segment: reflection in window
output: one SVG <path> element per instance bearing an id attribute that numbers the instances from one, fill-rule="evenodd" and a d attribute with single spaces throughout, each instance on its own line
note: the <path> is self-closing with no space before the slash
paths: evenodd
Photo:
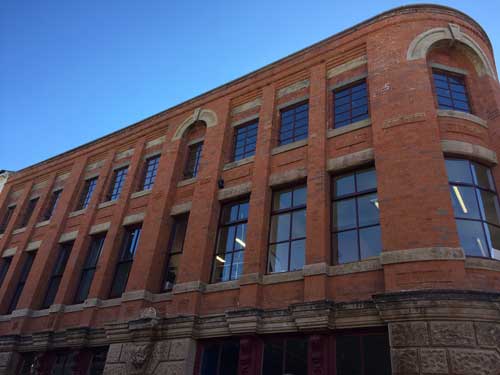
<path id="1" fill-rule="evenodd" d="M 270 231 L 268 259 L 268 272 L 286 272 L 302 269 L 305 263 L 306 235 L 306 198 L 307 190 L 305 186 L 301 186 L 274 192 L 273 197 Z"/>
<path id="2" fill-rule="evenodd" d="M 83 267 L 80 279 L 74 301 L 74 303 L 83 303 L 87 299 L 93 279 L 97 266 L 98 261 L 103 247 L 106 236 L 106 233 L 102 233 L 91 237 L 91 242 L 88 254 Z"/>
<path id="3" fill-rule="evenodd" d="M 179 264 L 183 249 L 188 222 L 189 214 L 183 214 L 173 218 L 173 224 L 170 236 L 167 258 L 166 267 L 162 289 L 162 291 L 168 291 L 172 290 L 176 280 Z"/>
<path id="4" fill-rule="evenodd" d="M 434 69 L 433 72 L 433 77 L 439 109 L 444 109 L 461 111 L 469 113 L 471 112 L 465 83 L 465 79 L 463 75 L 448 72 Z"/>
<path id="5" fill-rule="evenodd" d="M 246 237 L 248 214 L 248 200 L 227 204 L 222 207 L 219 228 L 216 252 L 214 262 L 214 268 L 212 282 L 218 282 L 239 279 L 243 271 L 244 253 L 246 246 Z"/>
<path id="6" fill-rule="evenodd" d="M 379 255 L 381 251 L 381 241 L 379 217 L 379 205 L 377 193 L 376 169 L 372 168 L 339 176 L 333 177 L 332 227 L 332 243 L 335 259 L 340 263 L 353 262 Z"/>
<path id="7" fill-rule="evenodd" d="M 298 337 L 296 338 L 281 338 L 271 339 L 265 342 L 264 347 L 262 375 L 283 375 L 287 374 L 300 375 L 307 375 L 308 371 L 308 342 L 307 338 Z"/>
<path id="8" fill-rule="evenodd" d="M 219 342 L 207 343 L 203 345 L 200 370 L 200 375 L 238 375 L 239 351 L 239 340 L 230 340 L 232 339 Z"/>
<path id="9" fill-rule="evenodd" d="M 280 122 L 279 145 L 283 145 L 295 142 L 304 139 L 308 138 L 308 118 L 309 104 L 307 102 L 294 105 L 281 110 L 280 115 Z"/>
<path id="10" fill-rule="evenodd" d="M 119 197 L 121 193 L 122 189 L 124 185 L 128 170 L 128 166 L 116 170 L 114 171 L 113 180 L 113 181 L 110 187 L 110 190 L 107 197 L 109 202 L 110 201 L 117 200 Z"/>
<path id="11" fill-rule="evenodd" d="M 500 260 L 500 205 L 492 174 L 490 169 L 480 164 L 466 160 L 454 159 L 446 159 L 446 165 L 450 186 L 450 190 L 456 223 L 461 245 L 468 256 L 491 257 Z"/>
<path id="12" fill-rule="evenodd" d="M 142 190 L 148 190 L 152 189 L 155 181 L 159 164 L 160 156 L 161 155 L 157 155 L 147 159 L 145 163 L 144 178 L 143 176 Z"/>
<path id="13" fill-rule="evenodd" d="M 87 208 L 89 204 L 97 184 L 98 177 L 96 177 L 85 180 L 83 188 L 81 192 L 79 201 L 77 206 L 76 209 L 79 210 Z"/>
<path id="14" fill-rule="evenodd" d="M 365 80 L 363 80 L 335 90 L 333 95 L 334 99 L 334 128 L 339 128 L 368 118 L 368 106 L 367 85 Z"/>
<path id="15" fill-rule="evenodd" d="M 236 161 L 252 156 L 255 154 L 257 135 L 258 123 L 258 119 L 250 123 L 239 126 L 234 129 L 234 145 L 233 160 Z"/>
<path id="16" fill-rule="evenodd" d="M 45 212 L 43 216 L 43 220 L 49 220 L 52 216 L 54 213 L 61 195 L 62 191 L 63 190 L 57 190 L 53 192 L 52 192 L 49 203 L 48 204 L 46 208 Z"/>

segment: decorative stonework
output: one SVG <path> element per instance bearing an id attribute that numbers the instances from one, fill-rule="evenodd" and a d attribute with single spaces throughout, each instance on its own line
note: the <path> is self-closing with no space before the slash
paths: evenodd
<path id="1" fill-rule="evenodd" d="M 204 121 L 207 127 L 208 128 L 216 126 L 218 121 L 216 113 L 214 111 L 207 109 L 198 108 L 194 110 L 192 115 L 185 119 L 182 123 L 177 129 L 172 139 L 172 141 L 180 140 L 189 127 L 198 121 Z"/>

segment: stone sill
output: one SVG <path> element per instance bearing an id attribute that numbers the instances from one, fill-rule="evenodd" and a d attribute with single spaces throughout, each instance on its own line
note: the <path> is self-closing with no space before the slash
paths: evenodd
<path id="1" fill-rule="evenodd" d="M 470 121 L 475 123 L 483 127 L 488 128 L 487 121 L 475 115 L 465 112 L 453 110 L 446 110 L 438 109 L 437 112 L 438 117 L 449 117 L 461 119 Z"/>
<path id="2" fill-rule="evenodd" d="M 223 171 L 229 170 L 243 165 L 248 164 L 253 162 L 255 158 L 253 154 L 252 156 L 244 158 L 237 161 L 230 162 L 225 164 L 223 168 Z"/>
<path id="3" fill-rule="evenodd" d="M 68 214 L 68 216 L 69 218 L 81 215 L 85 213 L 86 212 L 86 208 L 80 210 L 74 211 Z"/>
<path id="4" fill-rule="evenodd" d="M 177 187 L 181 187 L 189 185 L 195 183 L 197 181 L 197 177 L 187 179 L 183 180 L 182 179 L 179 183 L 178 181 Z"/>
<path id="5" fill-rule="evenodd" d="M 468 269 L 480 269 L 484 270 L 500 272 L 500 260 L 490 258 L 470 257 L 466 257 L 465 262 L 465 268 Z"/>
<path id="6" fill-rule="evenodd" d="M 291 143 L 273 148 L 272 152 L 271 150 L 271 155 L 274 155 L 289 151 L 298 148 L 305 146 L 308 144 L 308 138 Z"/>
<path id="7" fill-rule="evenodd" d="M 148 190 L 144 190 L 138 191 L 136 192 L 131 194 L 130 199 L 132 199 L 144 196 L 150 194 L 152 190 L 150 189 L 146 189 Z"/>
<path id="8" fill-rule="evenodd" d="M 45 226 L 49 224 L 50 223 L 50 219 L 48 220 L 42 221 L 36 224 L 35 227 L 37 228 Z"/>
<path id="9" fill-rule="evenodd" d="M 239 289 L 240 285 L 240 284 L 239 280 L 229 280 L 231 281 L 219 282 L 211 284 L 207 284 L 205 287 L 205 292 L 218 292 L 222 291 L 229 290 Z"/>
<path id="10" fill-rule="evenodd" d="M 327 138 L 335 137 L 344 134 L 352 132 L 363 128 L 370 127 L 371 125 L 371 120 L 372 119 L 368 118 L 367 119 L 361 120 L 339 128 L 329 129 L 327 133 Z"/>
<path id="11" fill-rule="evenodd" d="M 21 227 L 23 228 L 19 228 L 12 231 L 12 234 L 15 235 L 26 231 L 26 227 Z"/>
<path id="12" fill-rule="evenodd" d="M 274 273 L 263 275 L 262 280 L 262 284 L 266 285 L 267 284 L 272 284 L 304 280 L 304 274 L 303 270 L 297 270 L 299 271 L 281 272 Z"/>
<path id="13" fill-rule="evenodd" d="M 117 202 L 117 200 L 110 200 L 112 201 L 107 201 L 99 204 L 98 207 L 98 209 L 105 208 L 116 204 Z"/>
<path id="14" fill-rule="evenodd" d="M 337 276 L 358 273 L 375 271 L 383 269 L 379 257 L 371 257 L 360 261 L 349 263 L 335 265 L 329 267 L 328 272 L 328 276 Z"/>

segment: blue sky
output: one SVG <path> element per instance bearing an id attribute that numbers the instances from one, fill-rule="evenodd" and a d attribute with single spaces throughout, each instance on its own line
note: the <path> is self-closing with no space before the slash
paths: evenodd
<path id="1" fill-rule="evenodd" d="M 290 54 L 388 9 L 408 3 L 396 0 L 330 1 L 261 0 L 247 1 L 197 1 L 153 0 L 149 1 L 109 0 L 104 1 L 4 0 L 0 2 L 0 169 L 17 170 L 38 162 L 150 116 Z M 497 62 L 500 54 L 500 2 L 493 0 L 455 0 L 435 2 L 462 10 L 478 21 L 489 35 L 495 49 Z"/>

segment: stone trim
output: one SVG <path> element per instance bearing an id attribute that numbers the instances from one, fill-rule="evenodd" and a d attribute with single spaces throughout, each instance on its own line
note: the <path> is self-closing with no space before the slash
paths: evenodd
<path id="1" fill-rule="evenodd" d="M 63 233 L 60 237 L 58 242 L 61 243 L 69 241 L 74 240 L 77 238 L 78 234 L 78 230 L 70 232 L 64 233 Z"/>
<path id="2" fill-rule="evenodd" d="M 84 181 L 86 181 L 90 179 L 95 178 L 100 176 L 100 172 L 98 171 L 94 172 L 93 172 L 85 174 L 84 179 Z"/>
<path id="3" fill-rule="evenodd" d="M 104 164 L 106 160 L 104 159 L 102 160 L 101 160 L 88 164 L 85 169 L 85 172 L 89 172 L 95 169 L 97 169 L 104 165 Z"/>
<path id="4" fill-rule="evenodd" d="M 146 189 L 148 190 L 143 190 L 135 192 L 130 195 L 130 199 L 132 199 L 140 197 L 147 195 L 149 195 L 152 191 L 152 189 Z"/>
<path id="5" fill-rule="evenodd" d="M 337 66 L 332 68 L 327 71 L 327 79 L 329 79 L 333 77 L 341 74 L 347 71 L 352 70 L 360 66 L 367 64 L 367 57 L 368 56 L 364 55 L 350 61 Z"/>
<path id="6" fill-rule="evenodd" d="M 483 258 L 471 257 L 466 257 L 465 260 L 465 268 L 468 269 L 480 269 L 489 271 L 493 271 L 500 272 L 500 260 Z"/>
<path id="7" fill-rule="evenodd" d="M 49 181 L 46 180 L 42 181 L 33 185 L 31 190 L 33 191 L 38 190 L 44 188 L 47 184 L 47 182 Z"/>
<path id="8" fill-rule="evenodd" d="M 297 168 L 299 169 L 290 170 L 283 172 L 278 172 L 273 174 L 269 176 L 269 183 L 268 183 L 270 187 L 274 187 L 285 184 L 299 182 L 307 177 L 307 168 Z"/>
<path id="9" fill-rule="evenodd" d="M 467 70 L 454 67 L 451 67 L 443 64 L 431 62 L 430 65 L 431 68 L 433 68 L 446 71 L 463 75 L 468 75 L 469 73 Z"/>
<path id="10" fill-rule="evenodd" d="M 328 129 L 327 134 L 327 138 L 335 137 L 344 134 L 352 132 L 366 127 L 370 127 L 372 123 L 370 118 L 363 120 L 352 123 L 346 126 L 345 126 L 338 128 Z"/>
<path id="11" fill-rule="evenodd" d="M 194 110 L 192 115 L 187 118 L 178 126 L 176 131 L 172 139 L 174 141 L 181 139 L 188 128 L 198 121 L 204 121 L 207 128 L 209 128 L 217 125 L 218 121 L 217 115 L 214 111 L 207 109 L 203 109 L 200 107 Z"/>
<path id="12" fill-rule="evenodd" d="M 485 128 L 488 128 L 487 121 L 475 115 L 468 113 L 460 111 L 452 110 L 448 110 L 438 109 L 437 112 L 438 117 L 449 117 L 461 119 L 473 122 Z"/>
<path id="13" fill-rule="evenodd" d="M 214 292 L 218 292 L 228 290 L 240 289 L 240 284 L 239 280 L 230 280 L 232 281 L 221 282 L 210 284 L 206 284 L 204 293 Z"/>
<path id="14" fill-rule="evenodd" d="M 441 146 L 444 154 L 457 155 L 464 156 L 468 158 L 472 158 L 484 162 L 489 165 L 494 165 L 498 164 L 498 158 L 496 152 L 482 146 L 465 142 L 452 140 L 441 140 Z"/>
<path id="15" fill-rule="evenodd" d="M 369 148 L 364 150 L 327 160 L 327 171 L 337 173 L 347 169 L 358 167 L 368 164 L 373 163 L 374 159 L 374 152 L 373 148 Z"/>
<path id="16" fill-rule="evenodd" d="M 122 159 L 127 158 L 133 155 L 134 153 L 134 149 L 132 148 L 121 152 L 116 153 L 115 156 L 114 160 L 117 161 Z"/>
<path id="17" fill-rule="evenodd" d="M 50 219 L 48 220 L 42 221 L 37 223 L 35 226 L 35 228 L 37 228 L 45 226 L 49 224 L 50 224 Z"/>
<path id="18" fill-rule="evenodd" d="M 236 168 L 240 166 L 248 164 L 254 162 L 255 156 L 253 155 L 239 160 L 237 161 L 230 162 L 225 164 L 223 168 L 223 171 L 225 171 Z"/>
<path id="19" fill-rule="evenodd" d="M 98 205 L 98 209 L 100 209 L 108 207 L 116 204 L 118 200 L 119 199 L 114 199 L 109 201 L 103 202 Z"/>
<path id="20" fill-rule="evenodd" d="M 177 187 L 181 187 L 189 185 L 195 183 L 197 181 L 197 177 L 195 177 L 191 178 L 182 180 L 177 183 Z"/>
<path id="21" fill-rule="evenodd" d="M 143 222 L 145 217 L 145 212 L 141 212 L 141 213 L 134 214 L 126 216 L 123 220 L 122 225 L 125 226 L 129 225 Z"/>
<path id="22" fill-rule="evenodd" d="M 153 157 L 160 156 L 161 156 L 162 151 L 160 150 L 156 150 L 158 151 L 151 152 L 143 155 L 142 160 L 143 158 L 143 162 L 144 161 Z"/>
<path id="23" fill-rule="evenodd" d="M 299 103 L 302 102 L 308 101 L 309 99 L 309 95 L 305 95 L 300 97 L 286 102 L 278 105 L 276 108 L 279 111 L 286 108 Z"/>
<path id="24" fill-rule="evenodd" d="M 195 139 L 194 139 L 188 142 L 187 145 L 188 146 L 189 146 L 199 143 L 204 142 L 204 137 L 200 137 Z"/>
<path id="25" fill-rule="evenodd" d="M 304 139 L 287 144 L 273 148 L 270 155 L 274 155 L 289 151 L 298 148 L 305 146 L 308 144 L 308 138 Z"/>
<path id="26" fill-rule="evenodd" d="M 13 247 L 5 249 L 1 256 L 2 258 L 7 257 L 13 256 L 15 255 L 17 251 L 17 247 Z"/>
<path id="27" fill-rule="evenodd" d="M 86 212 L 86 208 L 83 209 L 71 212 L 68 214 L 68 218 L 70 218 L 78 216 L 84 214 Z"/>
<path id="28" fill-rule="evenodd" d="M 328 274 L 328 270 L 329 266 L 327 263 L 323 262 L 323 263 L 308 264 L 304 265 L 303 270 L 303 275 L 306 276 L 324 275 Z"/>
<path id="29" fill-rule="evenodd" d="M 112 167 L 112 171 L 115 171 L 122 168 L 128 167 L 130 166 L 130 162 L 127 161 L 127 162 L 122 163 L 115 165 Z"/>
<path id="30" fill-rule="evenodd" d="M 26 231 L 26 227 L 21 227 L 23 228 L 19 228 L 12 231 L 13 236 L 14 235 L 25 232 Z"/>
<path id="31" fill-rule="evenodd" d="M 414 262 L 441 260 L 465 260 L 465 255 L 462 248 L 436 247 L 431 247 L 429 248 L 419 248 L 399 250 L 389 251 L 383 251 L 380 256 L 380 263 L 383 265 L 399 263 Z"/>
<path id="32" fill-rule="evenodd" d="M 363 73 L 363 74 L 358 75 L 342 81 L 334 84 L 329 87 L 329 90 L 332 91 L 339 89 L 343 87 L 362 80 L 367 78 L 368 74 L 367 73 Z"/>
<path id="33" fill-rule="evenodd" d="M 192 202 L 190 201 L 188 202 L 182 203 L 175 205 L 171 208 L 170 215 L 173 216 L 186 213 L 191 211 L 192 206 Z"/>
<path id="34" fill-rule="evenodd" d="M 32 241 L 28 243 L 25 249 L 26 253 L 27 252 L 39 249 L 41 247 L 42 241 L 43 240 L 40 240 L 36 241 Z"/>
<path id="35" fill-rule="evenodd" d="M 334 265 L 329 267 L 328 272 L 328 276 L 336 276 L 352 274 L 365 272 L 378 271 L 383 269 L 379 257 L 375 257 L 373 258 L 369 258 L 361 261 L 343 264 Z"/>
<path id="36" fill-rule="evenodd" d="M 146 149 L 159 145 L 165 142 L 166 138 L 165 134 L 164 136 L 162 136 L 153 140 L 147 142 L 145 146 Z"/>
<path id="37" fill-rule="evenodd" d="M 252 122 L 259 119 L 259 113 L 252 115 L 239 120 L 235 121 L 231 123 L 231 127 L 237 127 L 244 124 Z"/>
<path id="38" fill-rule="evenodd" d="M 256 107 L 260 107 L 262 103 L 262 99 L 260 97 L 248 102 L 235 107 L 231 110 L 231 114 L 234 115 L 241 113 L 254 108 Z"/>
<path id="39" fill-rule="evenodd" d="M 106 222 L 98 224 L 91 226 L 91 227 L 89 231 L 89 235 L 91 235 L 108 231 L 111 225 L 111 222 Z"/>
<path id="40" fill-rule="evenodd" d="M 55 182 L 56 183 L 60 182 L 66 179 L 70 176 L 70 172 L 66 172 L 66 173 L 61 174 L 56 177 Z"/>
<path id="41" fill-rule="evenodd" d="M 304 273 L 302 269 L 298 271 L 284 272 L 268 274 L 262 276 L 262 284 L 266 285 L 273 284 L 282 283 L 286 282 L 299 281 L 304 279 Z"/>
<path id="42" fill-rule="evenodd" d="M 200 281 L 191 281 L 189 282 L 179 283 L 174 285 L 172 292 L 174 294 L 186 293 L 193 292 L 202 292 L 205 290 L 206 284 Z"/>
<path id="43" fill-rule="evenodd" d="M 261 284 L 262 282 L 262 275 L 258 273 L 253 273 L 249 274 L 242 274 L 239 280 L 240 282 L 240 286 L 246 285 L 257 284 Z"/>
<path id="44" fill-rule="evenodd" d="M 242 196 L 250 193 L 252 188 L 252 184 L 251 181 L 250 181 L 238 185 L 222 189 L 218 191 L 218 200 L 225 200 L 234 198 Z"/>
<path id="45" fill-rule="evenodd" d="M 278 90 L 277 94 L 277 98 L 280 98 L 300 90 L 306 88 L 310 87 L 310 83 L 309 79 L 305 79 L 292 84 L 288 86 L 282 88 Z"/>

